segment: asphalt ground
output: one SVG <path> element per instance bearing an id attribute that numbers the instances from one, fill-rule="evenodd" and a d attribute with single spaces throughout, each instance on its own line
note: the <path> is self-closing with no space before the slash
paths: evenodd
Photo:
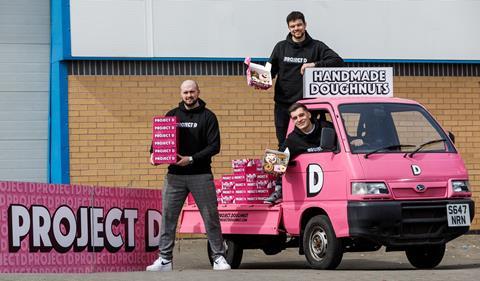
<path id="1" fill-rule="evenodd" d="M 155 272 L 124 272 L 80 274 L 0 274 L 0 280 L 28 281 L 39 280 L 67 280 L 71 281 L 102 280 L 203 280 L 247 281 L 256 280 L 287 280 L 291 281 L 302 280 L 353 280 L 358 281 L 385 280 L 467 280 L 471 281 L 480 279 L 480 235 L 465 235 L 447 244 L 447 249 L 441 264 L 434 269 L 428 270 L 417 270 L 411 266 L 403 252 L 385 252 L 384 248 L 375 252 L 353 253 L 345 253 L 340 266 L 334 270 L 314 270 L 309 268 L 303 255 L 298 255 L 298 249 L 288 249 L 276 255 L 267 256 L 260 250 L 245 250 L 240 268 L 235 270 L 219 272 L 212 270 L 207 257 L 205 239 L 186 239 L 177 241 L 174 256 L 174 271 L 165 273 Z"/>

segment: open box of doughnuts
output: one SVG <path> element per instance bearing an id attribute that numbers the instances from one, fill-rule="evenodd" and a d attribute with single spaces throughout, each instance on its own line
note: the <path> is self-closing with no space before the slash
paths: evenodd
<path id="1" fill-rule="evenodd" d="M 275 150 L 266 149 L 263 157 L 262 160 L 263 169 L 265 173 L 280 175 L 285 173 L 287 169 L 290 155 L 288 149 L 284 152 L 279 151 Z"/>
<path id="2" fill-rule="evenodd" d="M 272 85 L 272 78 L 270 70 L 271 70 L 271 64 L 267 62 L 265 66 L 258 64 L 250 62 L 250 58 L 246 58 L 244 63 L 248 66 L 246 74 L 247 74 L 247 85 L 262 89 L 269 89 Z"/>

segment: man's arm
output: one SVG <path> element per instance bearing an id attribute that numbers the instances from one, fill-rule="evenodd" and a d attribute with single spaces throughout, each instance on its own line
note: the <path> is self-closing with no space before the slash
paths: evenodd
<path id="1" fill-rule="evenodd" d="M 279 69 L 278 56 L 278 43 L 274 48 L 268 61 L 272 66 L 271 70 L 271 74 L 273 80 L 274 79 L 278 73 Z"/>
<path id="2" fill-rule="evenodd" d="M 342 58 L 334 51 L 328 47 L 328 46 L 321 42 L 318 48 L 320 48 L 319 52 L 320 56 L 317 58 L 315 62 L 307 63 L 303 64 L 300 71 L 302 75 L 303 75 L 306 68 L 319 67 L 340 67 L 344 66 L 344 62 Z"/>
<path id="3" fill-rule="evenodd" d="M 216 116 L 211 112 L 207 118 L 206 131 L 207 129 L 207 146 L 202 150 L 192 155 L 194 164 L 197 161 L 201 161 L 207 158 L 209 158 L 219 153 L 220 151 L 220 138 L 219 125 Z"/>
<path id="4" fill-rule="evenodd" d="M 285 151 L 287 147 L 290 153 L 290 161 L 294 158 L 300 154 L 304 152 L 300 147 L 300 145 L 296 144 L 292 137 L 289 135 L 284 143 L 280 149 L 281 151 Z"/>
<path id="5" fill-rule="evenodd" d="M 320 57 L 315 62 L 315 67 L 340 67 L 344 66 L 344 62 L 342 58 L 334 51 L 327 46 L 327 45 L 322 42 L 320 42 L 320 53 L 319 51 Z"/>

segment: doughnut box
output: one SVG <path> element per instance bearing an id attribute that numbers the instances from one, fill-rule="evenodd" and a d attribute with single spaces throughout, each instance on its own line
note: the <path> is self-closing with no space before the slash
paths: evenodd
<path id="1" fill-rule="evenodd" d="M 290 155 L 288 149 L 284 152 L 273 150 L 267 149 L 262 160 L 263 166 L 263 171 L 266 173 L 270 174 L 281 175 L 285 173 L 287 169 Z"/>
<path id="2" fill-rule="evenodd" d="M 256 87 L 262 89 L 268 89 L 272 87 L 271 64 L 267 62 L 265 66 L 251 62 L 249 57 L 247 57 L 244 62 L 248 66 L 246 71 L 247 79 L 247 83 L 249 86 Z"/>
<path id="3" fill-rule="evenodd" d="M 234 172 L 233 174 L 227 174 L 222 176 L 221 182 L 219 185 L 222 192 L 217 192 L 218 199 L 217 201 L 222 204 L 264 204 L 264 200 L 274 191 L 274 182 L 275 178 L 267 174 L 262 171 L 262 163 L 261 159 L 237 159 L 232 161 L 232 168 Z"/>
<path id="4" fill-rule="evenodd" d="M 155 116 L 153 118 L 153 122 L 152 129 L 153 127 L 152 138 L 153 158 L 154 164 L 169 164 L 177 162 L 177 120 L 175 116 Z"/>

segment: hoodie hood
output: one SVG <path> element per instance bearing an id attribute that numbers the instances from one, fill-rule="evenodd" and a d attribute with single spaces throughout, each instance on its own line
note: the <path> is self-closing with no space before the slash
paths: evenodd
<path id="1" fill-rule="evenodd" d="M 310 36 L 306 30 L 305 32 L 305 40 L 304 40 L 301 42 L 295 42 L 293 41 L 291 33 L 288 33 L 286 39 L 286 41 L 290 44 L 295 48 L 301 48 L 306 46 L 312 42 L 313 40 Z"/>

